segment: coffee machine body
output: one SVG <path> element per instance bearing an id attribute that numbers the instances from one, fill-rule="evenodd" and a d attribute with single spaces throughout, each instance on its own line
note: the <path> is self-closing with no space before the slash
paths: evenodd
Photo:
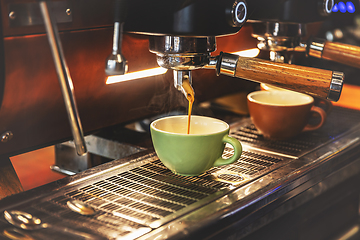
<path id="1" fill-rule="evenodd" d="M 38 1 L 1 1 L 0 78 L 0 133 L 3 140 L 0 144 L 0 155 L 10 156 L 72 139 L 62 94 L 59 85 L 52 55 Z M 162 75 L 110 85 L 106 84 L 107 76 L 105 69 L 106 59 L 112 51 L 114 22 L 114 2 L 109 0 L 105 1 L 70 1 L 48 1 L 49 8 L 56 22 L 65 59 L 71 79 L 80 118 L 85 134 L 107 127 L 126 123 L 171 110 L 184 105 L 173 85 L 172 70 Z M 171 1 L 159 0 L 157 1 L 138 1 L 134 4 L 128 0 L 126 15 L 120 19 L 125 20 L 122 51 L 128 62 L 128 71 L 132 72 L 159 67 L 155 55 L 149 51 L 149 37 L 173 36 L 206 40 L 208 36 L 231 35 L 237 33 L 242 26 L 233 21 L 235 17 L 233 10 L 239 2 L 242 7 L 243 1 L 207 1 Z M 235 81 L 227 77 L 217 78 L 213 72 L 199 71 L 198 88 L 197 99 L 201 101 L 243 88 L 246 82 Z M 241 45 L 234 47 L 234 51 L 253 47 L 254 42 L 246 31 Z M 205 53 L 207 57 L 216 47 L 207 50 L 205 45 Z M 197 52 L 203 46 L 194 46 Z M 212 88 L 218 84 L 222 86 Z M 245 22 L 243 15 L 241 21 Z M 219 79 L 225 79 L 222 83 Z"/>
<path id="2" fill-rule="evenodd" d="M 254 0 L 248 1 L 249 17 L 249 21 L 269 21 L 276 22 L 299 23 L 306 23 L 324 21 L 331 12 L 334 2 L 333 0 L 276 0 L 272 1 L 260 0 Z"/>
<path id="3" fill-rule="evenodd" d="M 246 13 L 242 12 L 240 24 L 235 20 L 234 12 L 237 6 L 240 12 L 239 7 L 246 7 L 246 2 L 230 0 L 220 1 L 213 0 L 209 1 L 201 0 L 193 1 L 180 0 L 172 1 L 160 0 L 155 3 L 152 1 L 141 0 L 134 4 L 128 4 L 124 19 L 125 23 L 124 27 L 125 31 L 134 32 L 142 34 L 200 37 L 217 36 L 233 34 L 239 31 L 246 17 Z"/>

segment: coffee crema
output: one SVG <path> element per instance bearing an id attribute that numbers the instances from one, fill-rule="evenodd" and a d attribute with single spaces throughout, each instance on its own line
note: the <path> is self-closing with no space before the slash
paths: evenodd
<path id="1" fill-rule="evenodd" d="M 274 90 L 270 91 L 264 91 L 256 93 L 252 93 L 248 95 L 248 100 L 255 103 L 276 106 L 295 106 L 309 104 L 313 102 L 315 100 L 310 96 L 305 94 L 292 91 Z"/>

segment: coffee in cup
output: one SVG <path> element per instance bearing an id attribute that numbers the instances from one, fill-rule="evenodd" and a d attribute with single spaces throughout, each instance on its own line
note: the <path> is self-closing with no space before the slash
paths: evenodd
<path id="1" fill-rule="evenodd" d="M 291 91 L 273 90 L 271 91 L 256 91 L 248 94 L 247 99 L 250 116 L 255 126 L 264 137 L 276 140 L 285 140 L 294 137 L 304 131 L 310 131 L 318 129 L 324 124 L 327 116 L 326 112 L 321 108 L 314 106 L 314 98 L 308 95 Z M 310 115 L 311 116 L 315 114 L 320 117 L 319 123 L 314 125 L 309 124 Z"/>
<path id="2" fill-rule="evenodd" d="M 333 107 L 333 105 L 331 101 L 324 99 L 322 99 L 317 97 L 313 97 L 314 99 L 314 105 L 319 107 L 325 110 L 326 114 L 329 114 L 331 111 Z M 293 91 L 278 87 L 263 83 L 260 84 L 260 89 L 266 91 L 272 91 L 277 90 L 288 91 L 295 92 Z"/>
<path id="3" fill-rule="evenodd" d="M 155 151 L 162 163 L 173 172 L 180 175 L 193 176 L 200 175 L 211 168 L 232 163 L 239 159 L 242 152 L 242 147 L 240 142 L 236 139 L 229 136 L 229 125 L 225 122 L 214 118 L 202 116 L 191 116 L 191 122 L 190 133 L 187 135 L 187 126 L 188 116 L 183 115 L 172 116 L 159 119 L 152 122 L 150 126 L 152 140 Z M 222 158 L 223 151 L 226 143 L 230 144 L 234 149 L 234 155 L 227 159 Z"/>

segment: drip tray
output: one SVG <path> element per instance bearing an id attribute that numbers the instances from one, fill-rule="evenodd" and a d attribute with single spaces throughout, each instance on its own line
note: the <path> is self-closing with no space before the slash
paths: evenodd
<path id="1" fill-rule="evenodd" d="M 250 119 L 246 119 L 234 125 L 231 130 L 231 135 L 249 147 L 255 149 L 259 149 L 260 151 L 267 152 L 277 155 L 284 156 L 291 158 L 298 158 L 326 144 L 349 130 L 359 122 L 360 115 L 359 111 L 352 110 L 336 107 L 333 108 L 327 119 L 325 124 L 319 129 L 315 131 L 304 132 L 299 135 L 296 138 L 284 141 L 277 141 L 265 139 L 252 123 Z"/>
<path id="2" fill-rule="evenodd" d="M 334 129 L 333 125 L 335 120 L 329 120 L 326 127 L 320 131 L 304 134 L 297 139 L 285 142 L 271 141 L 262 138 L 249 120 L 245 120 L 231 127 L 231 135 L 237 138 L 242 142 L 244 151 L 240 159 L 232 164 L 213 168 L 200 176 L 194 177 L 176 175 L 164 166 L 153 151 L 145 151 L 131 157 L 130 161 L 118 160 L 105 164 L 68 178 L 69 182 L 60 188 L 56 185 L 51 191 L 38 190 L 26 195 L 25 202 L 12 203 L 10 208 L 6 208 L 7 211 L 18 210 L 28 213 L 39 218 L 44 222 L 82 232 L 106 239 L 134 239 L 153 231 L 170 222 L 207 205 L 231 192 L 284 166 L 304 155 L 321 147 L 334 140 L 337 135 L 344 133 L 346 129 Z M 81 235 L 72 234 L 71 231 L 64 231 L 58 234 L 50 228 L 39 231 L 27 231 L 17 230 L 17 234 L 24 234 L 37 239 L 63 239 L 71 237 L 71 239 L 84 239 Z M 74 200 L 82 201 L 95 210 L 95 214 L 86 216 L 78 214 L 68 208 L 68 202 Z M 0 224 L 0 229 L 8 231 L 10 226 L 3 218 Z M 232 155 L 233 149 L 227 146 L 224 153 L 225 158 Z M 352 123 L 346 124 L 341 125 L 351 127 Z M 6 206 L 0 202 L 1 206 Z M 358 115 L 356 121 L 360 118 Z"/>
<path id="3" fill-rule="evenodd" d="M 134 238 L 146 233 L 152 229 L 157 228 L 170 221 L 214 200 L 234 188 L 234 186 L 240 185 L 285 163 L 289 160 L 253 152 L 244 151 L 242 157 L 233 164 L 212 169 L 199 177 L 178 176 L 165 167 L 153 152 L 134 160 L 133 164 L 117 168 L 102 176 L 96 182 L 91 179 L 67 188 L 59 193 L 53 192 L 53 196 L 49 196 L 29 205 L 16 208 L 40 218 L 47 223 L 55 223 L 88 233 L 101 236 L 106 238 L 119 237 Z M 90 216 L 83 216 L 70 210 L 67 206 L 68 202 L 73 200 L 78 200 L 85 203 L 95 209 L 96 213 Z M 227 148 L 224 154 L 225 157 L 232 154 L 233 149 Z M 34 232 L 34 237 L 40 237 L 39 232 Z"/>
<path id="4" fill-rule="evenodd" d="M 66 198 L 80 200 L 104 212 L 127 219 L 146 226 L 157 227 L 172 219 L 174 214 L 184 213 L 192 209 L 192 205 L 207 198 L 212 198 L 212 195 L 222 190 L 230 190 L 233 184 L 241 184 L 266 171 L 266 168 L 271 168 L 272 166 L 286 161 L 278 158 L 274 158 L 254 153 L 244 152 L 243 156 L 236 163 L 223 168 L 215 168 L 199 177 L 194 177 L 180 176 L 173 173 L 163 165 L 154 153 L 147 155 L 148 162 L 144 164 L 85 186 L 70 192 L 65 193 Z M 227 151 L 231 152 L 231 148 Z"/>

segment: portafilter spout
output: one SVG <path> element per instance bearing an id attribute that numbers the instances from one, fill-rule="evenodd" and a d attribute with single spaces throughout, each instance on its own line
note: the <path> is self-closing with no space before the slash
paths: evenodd
<path id="1" fill-rule="evenodd" d="M 123 33 L 124 21 L 126 14 L 126 0 L 115 0 L 114 24 L 113 43 L 112 52 L 106 61 L 105 73 L 110 76 L 113 75 L 122 75 L 126 73 L 128 69 L 127 60 L 123 55 L 121 50 Z"/>
<path id="2" fill-rule="evenodd" d="M 194 96 L 194 90 L 192 87 L 192 74 L 190 70 L 183 70 L 177 71 L 179 70 L 174 70 L 174 85 L 176 89 L 183 93 L 183 94 L 187 99 L 195 97 Z"/>

